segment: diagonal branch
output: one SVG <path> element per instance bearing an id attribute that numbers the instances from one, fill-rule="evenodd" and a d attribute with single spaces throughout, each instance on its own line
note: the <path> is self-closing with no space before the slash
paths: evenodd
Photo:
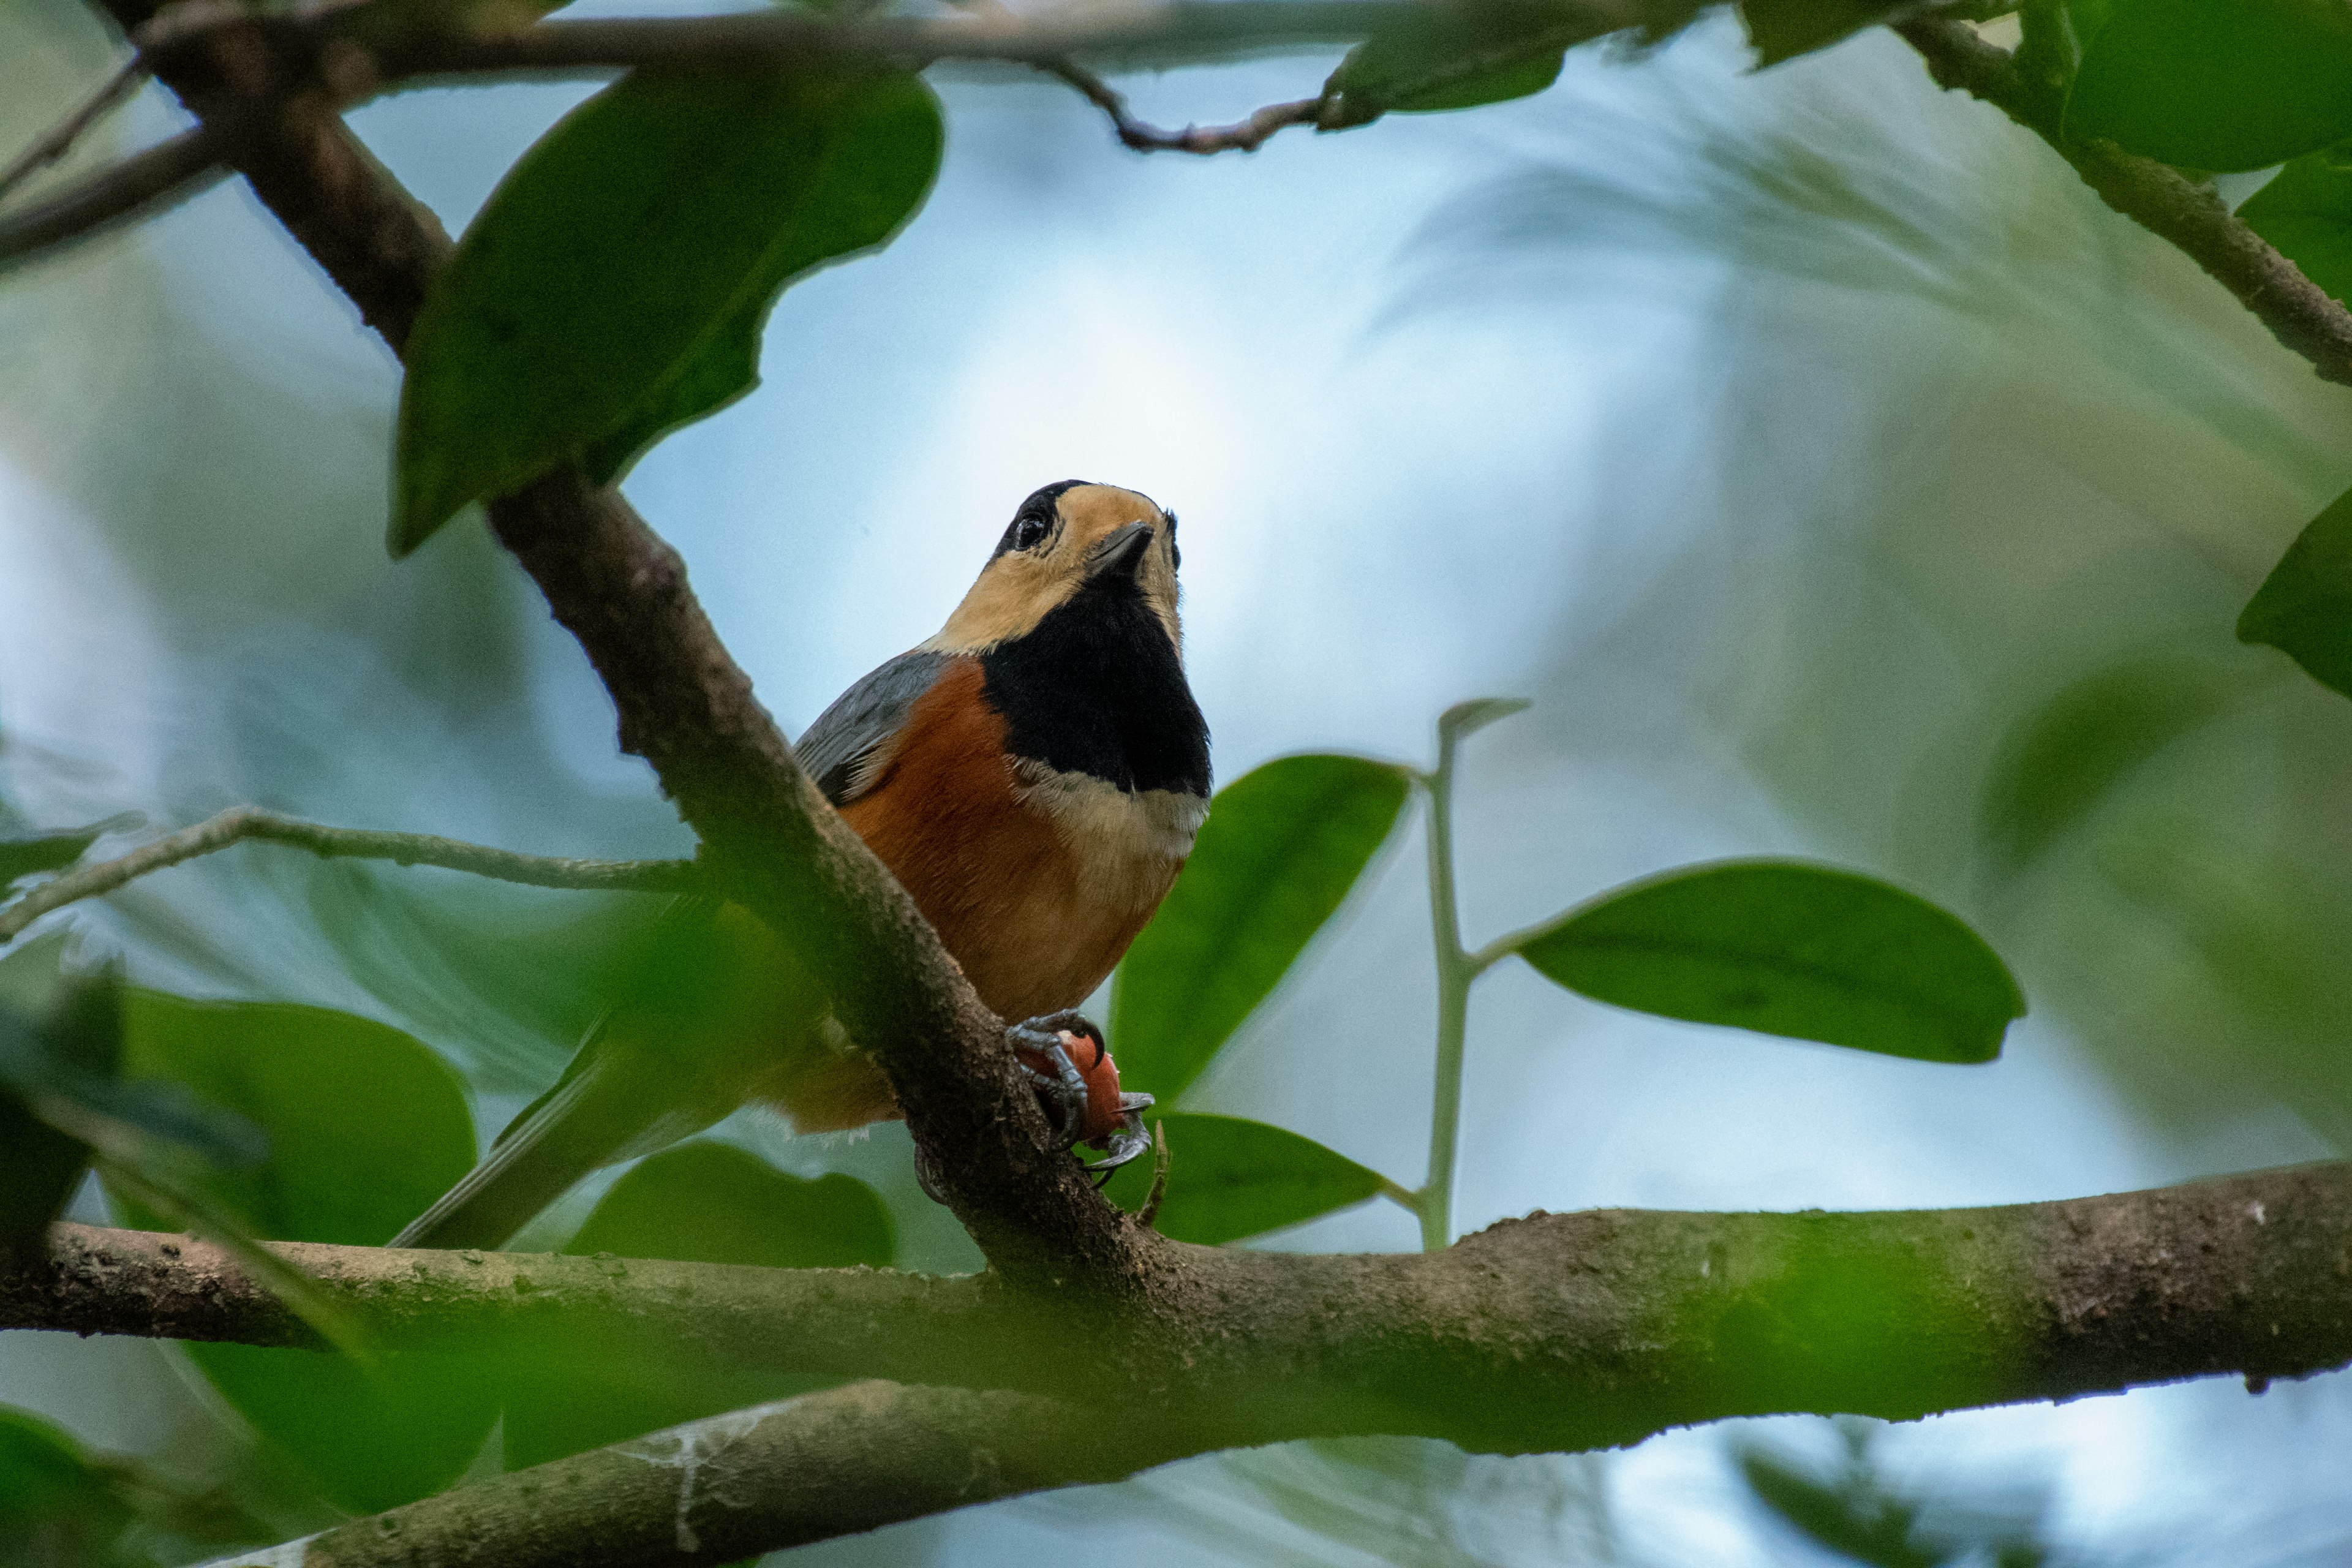
<path id="1" fill-rule="evenodd" d="M 2208 182 L 2196 181 L 2173 167 L 2124 151 L 2108 142 L 2073 142 L 2061 135 L 2048 93 L 2041 91 L 2010 53 L 1985 42 L 1965 24 L 1928 16 L 1897 24 L 1895 29 L 1920 53 L 1939 87 L 1969 92 L 2039 135 L 2060 153 L 2110 207 L 2175 246 L 2240 300 L 2283 345 L 2310 361 L 2323 379 L 2352 385 L 2352 313 L 2308 279 L 2296 265 L 2238 219 Z"/>
<path id="2" fill-rule="evenodd" d="M 687 892 L 705 887 L 706 879 L 693 860 L 614 861 L 533 856 L 434 836 L 334 827 L 295 819 L 251 806 L 236 806 L 114 858 L 78 868 L 34 888 L 0 910 L 0 945 L 10 942 L 41 916 L 77 901 L 110 893 L 139 877 L 249 840 L 299 847 L 320 858 L 389 860 L 404 866 L 425 865 L 542 888 L 589 890 Z"/>
<path id="3" fill-rule="evenodd" d="M 994 1264 L 1030 1279 L 1087 1279 L 1101 1289 L 1131 1290 L 1142 1283 L 1148 1237 L 1104 1201 L 1053 1143 L 1034 1099 L 1018 1083 L 1003 1034 L 901 888 L 824 800 L 699 607 L 679 558 L 613 489 L 594 489 L 569 467 L 490 504 L 490 523 L 583 647 L 614 700 L 622 747 L 645 758 L 697 836 L 717 886 L 766 921 L 829 993 L 836 1017 L 883 1063 L 914 1135 L 929 1152 L 953 1208 Z M 358 143 L 334 112 L 350 91 L 330 87 L 313 53 L 278 48 L 274 25 L 255 17 L 156 56 L 156 74 L 202 121 L 236 128 L 227 159 L 397 353 L 451 245 L 439 225 Z M 105 0 L 119 23 L 133 31 L 152 15 L 144 0 Z"/>
<path id="4" fill-rule="evenodd" d="M 0 269 L 132 217 L 150 216 L 165 205 L 194 194 L 228 172 L 219 165 L 218 136 L 201 127 L 178 135 L 132 155 L 61 192 L 0 215 Z"/>

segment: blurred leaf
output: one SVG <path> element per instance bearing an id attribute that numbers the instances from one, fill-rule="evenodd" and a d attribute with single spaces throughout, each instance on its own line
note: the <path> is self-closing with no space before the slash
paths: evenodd
<path id="1" fill-rule="evenodd" d="M 1759 69 L 1828 47 L 1865 27 L 1880 23 L 1911 8 L 1902 0 L 1740 0 L 1739 13 L 1750 44 L 1758 51 Z"/>
<path id="2" fill-rule="evenodd" d="M 2109 139 L 2136 153 L 2181 166 L 2213 171 L 2259 170 L 2352 136 L 2352 10 L 2337 0 L 2125 0 L 2088 39 L 2065 106 L 2063 132 L 2070 140 Z"/>
<path id="3" fill-rule="evenodd" d="M 2339 693 L 2352 697 L 2352 490 L 2329 504 L 2300 534 L 2248 603 L 2237 622 L 2236 634 L 2241 642 L 2273 646 L 2286 653 L 2318 682 Z"/>
<path id="4" fill-rule="evenodd" d="M 2090 675 L 2069 685 L 2020 721 L 2001 742 L 1985 786 L 1981 816 L 1983 839 L 2003 870 L 2013 873 L 2031 862 L 2095 807 L 2130 773 L 2177 738 L 2221 711 L 2226 698 L 2226 679 L 2210 667 L 2185 660 L 2137 662 Z"/>
<path id="5" fill-rule="evenodd" d="M 397 1029 L 329 1009 L 282 1005 L 194 1003 L 150 992 L 132 992 L 127 1006 L 125 1067 L 131 1074 L 177 1082 L 244 1114 L 269 1134 L 270 1154 L 256 1170 L 205 1173 L 191 1193 L 261 1237 L 378 1246 L 471 1167 L 476 1145 L 457 1079 L 427 1049 Z M 442 1489 L 471 1461 L 496 1416 L 496 1396 L 481 1370 L 440 1358 L 403 1358 L 373 1371 L 328 1354 L 224 1344 L 189 1344 L 187 1352 L 228 1401 L 341 1508 L 376 1512 Z M 133 1224 L 154 1224 L 158 1194 L 135 1191 L 108 1172 L 110 1194 Z"/>
<path id="6" fill-rule="evenodd" d="M 427 299 L 410 342 L 399 423 L 394 554 L 413 551 L 463 504 L 516 488 L 569 458 L 585 458 L 598 479 L 613 477 L 658 435 L 738 398 L 756 381 L 758 331 L 775 295 L 797 275 L 887 240 L 919 206 L 937 171 L 943 134 L 935 97 L 910 74 L 862 74 L 836 66 L 792 77 L 632 74 L 566 115 L 518 162 L 476 219 Z"/>
<path id="7" fill-rule="evenodd" d="M 1111 1033 L 1123 1082 L 1171 1100 L 1191 1084 L 1244 1019 L 1262 1002 L 1339 906 L 1398 821 L 1410 785 L 1405 769 L 1353 756 L 1313 754 L 1279 759 L 1255 769 L 1218 794 L 1181 878 L 1116 972 Z"/>
<path id="8" fill-rule="evenodd" d="M 867 1185 L 838 1172 L 812 1180 L 783 1173 L 740 1148 L 707 1142 L 684 1144 L 642 1161 L 611 1187 L 564 1250 L 568 1253 L 783 1268 L 887 1267 L 895 1250 L 893 1226 L 884 1201 Z M 810 1380 L 635 1363 L 578 1343 L 553 1356 L 509 1368 L 504 1437 L 507 1465 L 515 1469 L 815 1386 Z"/>
<path id="9" fill-rule="evenodd" d="M 1469 700 L 1451 706 L 1441 715 L 1438 726 L 1441 731 L 1466 735 L 1527 710 L 1532 705 L 1530 700 L 1518 698 L 1485 698 Z"/>
<path id="10" fill-rule="evenodd" d="M 121 981 L 111 970 L 76 975 L 62 968 L 63 935 L 28 944 L 0 963 L 0 1249 L 38 1249 L 46 1228 L 70 1197 L 93 1153 L 152 1163 L 184 1163 L 189 1153 L 231 1163 L 257 1161 L 265 1143 L 257 1129 L 164 1086 L 117 1082 L 123 1031 Z"/>
<path id="11" fill-rule="evenodd" d="M 20 878 L 69 867 L 100 837 L 102 826 L 23 837 L 0 837 L 0 891 Z"/>
<path id="12" fill-rule="evenodd" d="M 1155 1228 L 1174 1239 L 1205 1245 L 1222 1244 L 1294 1226 L 1377 1195 L 1389 1184 L 1383 1176 L 1298 1133 L 1255 1121 L 1214 1114 L 1173 1111 L 1150 1118 L 1165 1126 L 1169 1149 L 1169 1181 Z M 1152 1162 L 1144 1158 L 1120 1169 L 1108 1189 L 1115 1200 L 1130 1210 L 1139 1207 L 1149 1192 Z"/>
<path id="13" fill-rule="evenodd" d="M 1868 1568 L 2037 1568 L 2052 1560 L 2053 1551 L 2041 1540 L 2047 1500 L 2036 1492 L 1999 1486 L 1966 1491 L 1948 1485 L 1930 1493 L 1917 1493 L 1885 1474 L 1872 1451 L 1875 1423 L 1841 1418 L 1837 1423 L 1844 1451 L 1827 1467 L 1759 1444 L 1742 1443 L 1732 1448 L 1743 1479 L 1766 1510 L 1816 1545 Z"/>
<path id="14" fill-rule="evenodd" d="M 605 1251 L 619 1256 L 790 1268 L 884 1268 L 890 1263 L 895 1245 L 893 1225 L 882 1198 L 864 1183 L 838 1172 L 812 1179 L 783 1172 L 742 1149 L 721 1143 L 697 1141 L 641 1161 L 610 1188 L 563 1251 L 583 1257 Z"/>
<path id="15" fill-rule="evenodd" d="M 1563 29 L 1559 16 L 1543 6 L 1491 4 L 1384 31 L 1359 45 L 1346 56 L 1326 87 L 1338 100 L 1330 120 L 1335 128 L 1366 123 L 1387 112 L 1430 112 L 1461 109 L 1527 96 L 1549 89 L 1559 74 L 1569 39 L 1591 29 Z"/>
<path id="16" fill-rule="evenodd" d="M 2338 144 L 2292 161 L 2238 209 L 2238 216 L 2291 259 L 2319 287 L 2340 301 L 2352 298 L 2352 144 Z"/>
<path id="17" fill-rule="evenodd" d="M 129 1560 L 118 1554 L 118 1542 L 134 1516 L 111 1469 L 94 1460 L 63 1429 L 24 1410 L 0 1405 L 0 1568 L 95 1568 Z"/>
<path id="18" fill-rule="evenodd" d="M 1966 1063 L 1995 1058 L 2007 1024 L 2025 1012 L 2024 999 L 1998 956 L 1958 919 L 1907 892 L 1856 873 L 1801 863 L 1758 860 L 1684 868 L 1605 894 L 1518 942 L 1518 954 L 1553 981 L 1597 1000 L 1655 1014 L 1927 1060 Z"/>

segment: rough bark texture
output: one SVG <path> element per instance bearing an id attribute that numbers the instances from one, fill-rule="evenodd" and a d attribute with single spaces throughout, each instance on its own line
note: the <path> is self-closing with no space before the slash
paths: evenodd
<path id="1" fill-rule="evenodd" d="M 1118 1479 L 1151 1461 L 1133 1438 L 1108 1426 L 1102 1442 L 1073 1442 L 1081 1413 L 1047 1400 L 870 1382 L 736 1413 L 519 1472 L 327 1531 L 302 1543 L 300 1568 L 639 1568 L 643 1565 L 721 1563 L 1051 1485 Z"/>
<path id="2" fill-rule="evenodd" d="M 1136 1303 L 1045 1301 L 989 1277 L 930 1280 L 883 1271 L 784 1271 L 603 1259 L 278 1246 L 389 1347 L 499 1351 L 542 1335 L 575 1336 L 598 1352 L 835 1375 L 881 1375 L 1131 1405 L 1182 1452 L 1332 1433 L 1403 1432 L 1496 1451 L 1570 1450 L 1628 1443 L 1671 1426 L 1791 1410 L 1909 1418 L 1934 1411 L 2082 1394 L 2225 1371 L 2264 1381 L 2352 1362 L 2352 1165 L 2329 1163 L 2122 1195 L 1972 1210 L 1788 1215 L 1602 1211 L 1507 1221 L 1434 1254 L 1318 1256 L 1162 1246 L 1155 1290 Z M 0 1324 L 288 1344 L 308 1332 L 215 1248 L 174 1237 L 59 1226 L 46 1265 L 0 1272 Z"/>

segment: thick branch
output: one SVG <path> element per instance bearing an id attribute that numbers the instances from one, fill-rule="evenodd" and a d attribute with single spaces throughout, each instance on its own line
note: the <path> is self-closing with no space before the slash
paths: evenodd
<path id="1" fill-rule="evenodd" d="M 1919 51 L 1939 87 L 1970 93 L 2040 135 L 2068 162 L 2109 206 L 2175 246 L 2235 296 L 2285 347 L 2309 360 L 2323 379 L 2352 385 L 2352 313 L 2307 278 L 2297 266 L 2236 217 L 2212 187 L 2158 162 L 2125 152 L 2109 142 L 2075 142 L 2061 136 L 2053 108 L 2054 95 L 2028 77 L 2010 53 L 1986 43 L 1963 23 L 1923 17 L 1900 24 L 1895 29 Z"/>
<path id="2" fill-rule="evenodd" d="M 1088 1423 L 1080 1409 L 1034 1396 L 867 1382 L 719 1416 L 496 1479 L 329 1531 L 302 1542 L 302 1568 L 414 1568 L 417 1564 L 495 1564 L 497 1568 L 641 1568 L 725 1563 L 1046 1487 L 1117 1479 L 1171 1455 L 1166 1442 L 1119 1421 Z M 283 1563 L 287 1558 L 268 1554 L 232 1562 Z"/>
<path id="3" fill-rule="evenodd" d="M 113 891 L 137 878 L 249 840 L 290 846 L 321 858 L 377 859 L 451 869 L 530 886 L 565 889 L 687 892 L 707 884 L 699 867 L 693 860 L 614 861 L 533 856 L 429 835 L 341 828 L 295 819 L 251 806 L 237 806 L 150 843 L 114 859 L 83 866 L 37 886 L 0 910 L 0 944 L 12 941 L 39 917 L 71 903 Z"/>
<path id="4" fill-rule="evenodd" d="M 1166 1246 L 1153 1300 L 1060 1311 L 990 1278 L 931 1280 L 873 1271 L 781 1272 L 698 1265 L 278 1246 L 376 1341 L 393 1349 L 506 1349 L 521 1338 L 560 1331 L 616 1353 L 837 1376 L 874 1375 L 1023 1390 L 1093 1406 L 1130 1404 L 1196 1451 L 1319 1434 L 1381 1432 L 1429 1436 L 1493 1451 L 1575 1450 L 1632 1442 L 1671 1426 L 1778 1412 L 1856 1413 L 1904 1419 L 1942 1410 L 2073 1396 L 2198 1375 L 2295 1376 L 2352 1362 L 2352 1164 L 2325 1164 L 2120 1195 L 1975 1210 L 1727 1215 L 1610 1210 L 1505 1222 L 1433 1255 L 1310 1256 Z M 40 1266 L 0 1270 L 0 1324 L 291 1344 L 309 1332 L 215 1249 L 179 1238 L 60 1226 Z"/>

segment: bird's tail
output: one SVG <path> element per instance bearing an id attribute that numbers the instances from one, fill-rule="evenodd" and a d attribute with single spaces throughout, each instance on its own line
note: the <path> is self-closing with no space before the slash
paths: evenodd
<path id="1" fill-rule="evenodd" d="M 478 1164 L 388 1244 L 400 1247 L 498 1248 L 580 1180 L 596 1169 L 664 1146 L 715 1123 L 745 1100 L 756 1082 L 803 1046 L 824 1013 L 823 1002 L 780 944 L 744 910 L 688 899 L 661 922 L 625 993 L 601 1019 L 557 1083 L 514 1120 Z"/>

